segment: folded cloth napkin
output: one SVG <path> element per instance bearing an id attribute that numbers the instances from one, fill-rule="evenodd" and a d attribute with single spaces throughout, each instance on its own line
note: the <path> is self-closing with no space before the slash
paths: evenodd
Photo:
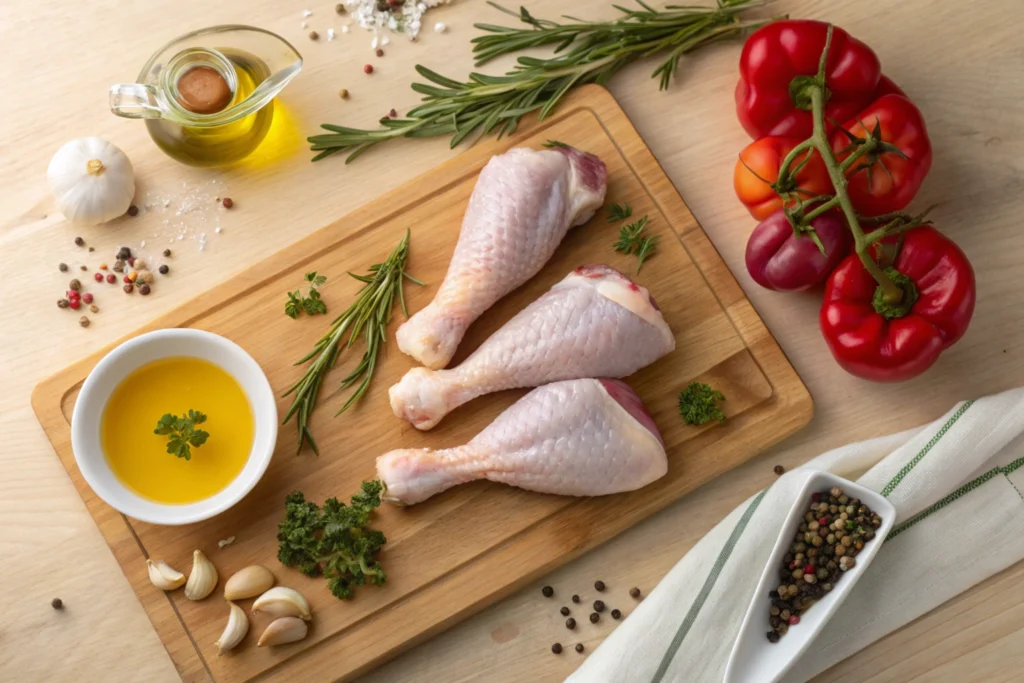
<path id="1" fill-rule="evenodd" d="M 568 680 L 572 683 L 606 682 L 651 683 L 717 683 L 723 680 L 726 664 L 748 606 L 783 523 L 808 470 L 826 470 L 848 478 L 868 470 L 857 482 L 886 496 L 896 507 L 897 520 L 879 553 L 815 643 L 784 679 L 784 683 L 803 682 L 1024 557 L 1024 387 L 959 405 L 928 426 L 831 450 L 788 473 L 738 507 L 692 548 L 622 624 Z"/>

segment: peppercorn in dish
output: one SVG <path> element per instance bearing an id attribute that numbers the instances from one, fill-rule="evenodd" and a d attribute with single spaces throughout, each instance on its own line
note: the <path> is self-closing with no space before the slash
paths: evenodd
<path id="1" fill-rule="evenodd" d="M 856 557 L 868 542 L 874 538 L 882 522 L 882 518 L 858 499 L 847 497 L 839 486 L 814 494 L 789 550 L 783 558 L 783 563 L 779 570 L 780 585 L 769 593 L 771 601 L 767 639 L 776 644 L 812 605 L 833 589 L 844 573 L 856 565 Z"/>

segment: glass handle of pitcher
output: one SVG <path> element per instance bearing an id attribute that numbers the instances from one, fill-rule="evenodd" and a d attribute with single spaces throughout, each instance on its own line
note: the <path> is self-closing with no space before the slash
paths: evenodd
<path id="1" fill-rule="evenodd" d="M 119 116 L 129 118 L 162 118 L 163 110 L 159 102 L 156 89 L 154 86 L 137 83 L 128 84 L 119 84 L 111 86 L 109 96 L 109 106 L 112 112 Z"/>

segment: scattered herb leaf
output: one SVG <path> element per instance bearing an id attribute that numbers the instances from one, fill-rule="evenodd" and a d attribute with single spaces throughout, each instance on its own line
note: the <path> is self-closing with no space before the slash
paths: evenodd
<path id="1" fill-rule="evenodd" d="M 570 146 L 564 142 L 548 139 L 542 146 L 546 148 L 570 148 Z"/>
<path id="2" fill-rule="evenodd" d="M 285 305 L 285 314 L 295 320 L 303 311 L 308 315 L 324 314 L 328 311 L 317 288 L 325 283 L 327 278 L 313 271 L 305 274 L 305 279 L 309 284 L 309 294 L 304 297 L 299 290 L 287 293 L 288 299 Z"/>
<path id="3" fill-rule="evenodd" d="M 637 221 L 622 226 L 617 240 L 613 246 L 618 253 L 638 255 L 638 274 L 645 260 L 656 253 L 659 236 L 643 236 L 648 223 L 648 216 L 645 215 Z"/>
<path id="4" fill-rule="evenodd" d="M 608 223 L 623 222 L 632 215 L 632 206 L 628 203 L 619 204 L 617 203 L 612 203 L 607 208 L 607 219 Z"/>
<path id="5" fill-rule="evenodd" d="M 179 418 L 175 415 L 165 414 L 160 418 L 154 431 L 155 435 L 168 435 L 167 453 L 190 461 L 191 455 L 191 447 L 199 448 L 209 439 L 209 433 L 194 427 L 205 422 L 207 418 L 205 414 L 190 409 L 185 416 Z"/>
<path id="6" fill-rule="evenodd" d="M 330 590 L 339 600 L 353 597 L 354 586 L 369 584 L 382 585 L 386 580 L 386 574 L 375 556 L 387 542 L 383 533 L 369 527 L 371 512 L 380 505 L 383 486 L 379 479 L 362 483 L 360 492 L 352 496 L 349 507 L 334 498 L 327 499 L 322 507 L 305 500 L 303 493 L 295 492 L 285 498 L 286 517 L 279 525 L 277 538 L 279 542 L 278 560 L 286 566 L 293 567 L 310 577 L 321 575 L 327 579 Z"/>
<path id="7" fill-rule="evenodd" d="M 678 400 L 679 409 L 685 423 L 693 425 L 702 425 L 715 420 L 724 423 L 727 419 L 716 403 L 725 400 L 724 395 L 707 384 L 693 382 L 684 391 L 680 392 Z"/>

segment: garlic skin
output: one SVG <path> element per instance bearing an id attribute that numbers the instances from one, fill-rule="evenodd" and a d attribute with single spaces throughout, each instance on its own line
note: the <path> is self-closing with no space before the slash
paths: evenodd
<path id="1" fill-rule="evenodd" d="M 162 560 L 154 561 L 147 559 L 148 572 L 151 583 L 157 588 L 166 591 L 174 590 L 182 586 L 186 581 L 186 577 L 181 573 L 171 567 Z"/>
<path id="2" fill-rule="evenodd" d="M 194 550 L 193 565 L 185 586 L 185 596 L 189 599 L 195 601 L 201 600 L 212 593 L 218 581 L 218 573 L 211 561 L 199 550 Z"/>
<path id="3" fill-rule="evenodd" d="M 304 638 L 309 630 L 306 621 L 295 617 L 281 617 L 270 623 L 257 642 L 258 647 L 281 645 L 298 641 Z"/>
<path id="4" fill-rule="evenodd" d="M 274 585 L 276 579 L 269 569 L 261 565 L 251 565 L 240 570 L 231 576 L 225 583 L 224 592 L 225 599 L 231 601 L 255 597 L 264 593 Z"/>
<path id="5" fill-rule="evenodd" d="M 237 646 L 244 638 L 248 631 L 249 627 L 249 620 L 243 609 L 232 602 L 229 602 L 230 610 L 228 620 L 224 630 L 215 644 L 219 656 Z"/>
<path id="6" fill-rule="evenodd" d="M 66 143 L 55 153 L 48 166 L 47 176 L 58 210 L 71 222 L 85 226 L 99 224 L 121 216 L 128 210 L 135 192 L 134 169 L 126 154 L 116 146 L 99 137 L 89 137 L 72 140 Z"/>
<path id="7" fill-rule="evenodd" d="M 306 621 L 312 620 L 311 611 L 309 603 L 298 591 L 284 586 L 279 586 L 270 589 L 261 595 L 254 603 L 252 609 L 254 614 L 262 612 L 274 617 L 296 617 Z"/>

